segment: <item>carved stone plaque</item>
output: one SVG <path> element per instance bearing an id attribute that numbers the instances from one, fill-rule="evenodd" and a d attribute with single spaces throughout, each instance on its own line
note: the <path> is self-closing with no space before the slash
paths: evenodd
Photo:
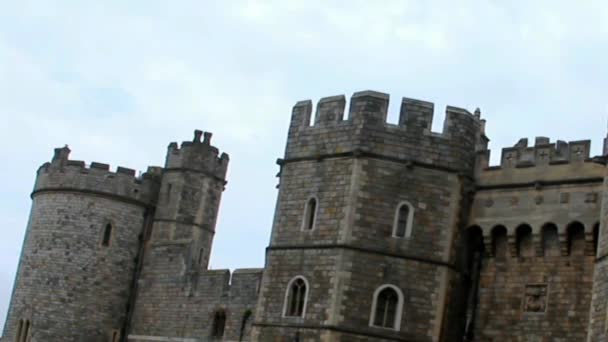
<path id="1" fill-rule="evenodd" d="M 524 304 L 524 312 L 540 313 L 544 313 L 546 311 L 547 301 L 547 284 L 534 284 L 532 285 L 526 285 L 525 291 Z"/>

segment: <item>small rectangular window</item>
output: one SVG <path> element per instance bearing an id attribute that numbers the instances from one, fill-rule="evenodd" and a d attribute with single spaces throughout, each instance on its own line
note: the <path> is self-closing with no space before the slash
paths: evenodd
<path id="1" fill-rule="evenodd" d="M 102 243 L 102 246 L 107 247 L 110 245 L 110 241 L 112 236 L 112 230 L 113 228 L 111 224 L 109 222 L 104 228 Z"/>

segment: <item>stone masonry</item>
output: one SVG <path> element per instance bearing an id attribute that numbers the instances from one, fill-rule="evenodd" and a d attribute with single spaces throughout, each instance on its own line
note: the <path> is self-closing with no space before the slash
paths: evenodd
<path id="1" fill-rule="evenodd" d="M 313 114 L 312 101 L 299 101 L 293 108 L 284 157 L 277 161 L 280 168 L 277 203 L 264 269 L 210 270 L 208 266 L 229 158 L 211 144 L 211 134 L 196 130 L 192 141 L 169 144 L 165 167 L 150 167 L 141 177 L 128 168 L 70 160 L 68 146 L 56 149 L 52 161 L 39 167 L 32 197 L 32 207 L 2 342 L 75 341 L 191 342 L 202 341 L 413 341 L 425 342 L 476 341 L 607 341 L 608 331 L 608 234 L 601 233 L 608 221 L 608 138 L 601 156 L 590 158 L 590 141 L 554 142 L 538 136 L 532 146 L 526 139 L 502 150 L 500 166 L 491 166 L 484 121 L 478 112 L 447 106 L 443 133 L 431 132 L 434 104 L 403 97 L 398 124 L 386 123 L 389 95 L 365 90 L 353 95 L 348 109 L 344 95 L 320 99 Z"/>

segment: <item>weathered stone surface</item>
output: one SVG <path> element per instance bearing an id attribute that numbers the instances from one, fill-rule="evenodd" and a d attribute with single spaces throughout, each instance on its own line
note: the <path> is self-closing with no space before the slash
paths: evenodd
<path id="1" fill-rule="evenodd" d="M 590 140 L 552 143 L 547 137 L 537 137 L 531 147 L 526 138 L 502 150 L 500 166 L 489 166 L 490 154 L 480 113 L 447 106 L 443 133 L 432 133 L 433 103 L 403 97 L 398 125 L 386 123 L 389 95 L 372 91 L 354 93 L 348 109 L 344 95 L 321 98 L 314 112 L 311 100 L 294 105 L 284 157 L 278 161 L 281 168 L 276 210 L 264 269 L 208 270 L 208 264 L 229 158 L 210 143 L 211 134 L 196 130 L 193 141 L 169 144 L 164 168 L 152 167 L 139 178 L 133 170 L 119 166 L 114 173 L 106 163 L 70 161 L 68 147 L 56 149 L 54 159 L 38 169 L 30 220 L 2 341 L 15 341 L 21 320 L 30 322 L 29 341 L 181 341 L 479 341 L 606 341 L 608 306 L 608 236 L 599 229 L 608 223 L 608 185 L 604 158 L 589 159 Z M 399 292 L 393 321 L 387 328 L 373 325 L 374 294 L 387 285 Z M 296 277 L 306 284 L 302 315 L 287 316 L 289 286 Z M 106 247 L 104 229 L 109 222 L 113 229 Z M 402 204 L 412 216 L 398 218 Z"/>

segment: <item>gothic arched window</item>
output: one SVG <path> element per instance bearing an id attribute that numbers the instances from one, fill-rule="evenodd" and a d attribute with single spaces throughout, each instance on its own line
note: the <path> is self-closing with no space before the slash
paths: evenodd
<path id="1" fill-rule="evenodd" d="M 299 276 L 292 279 L 289 283 L 287 288 L 285 305 L 284 306 L 284 316 L 295 317 L 302 317 L 304 316 L 307 299 L 307 295 L 308 285 L 306 279 L 300 276 Z"/>
<path id="2" fill-rule="evenodd" d="M 318 207 L 318 201 L 316 197 L 310 197 L 307 201 L 305 207 L 302 228 L 302 230 L 311 230 L 315 228 L 316 219 Z"/>
<path id="3" fill-rule="evenodd" d="M 374 294 L 370 320 L 370 326 L 386 328 L 399 331 L 400 327 L 403 303 L 403 296 L 399 288 L 395 286 L 386 284 L 379 287 Z"/>
<path id="4" fill-rule="evenodd" d="M 410 237 L 412 232 L 412 228 L 413 216 L 414 212 L 413 207 L 409 202 L 404 202 L 399 203 L 396 210 L 395 217 L 393 227 L 393 237 L 406 238 Z"/>

